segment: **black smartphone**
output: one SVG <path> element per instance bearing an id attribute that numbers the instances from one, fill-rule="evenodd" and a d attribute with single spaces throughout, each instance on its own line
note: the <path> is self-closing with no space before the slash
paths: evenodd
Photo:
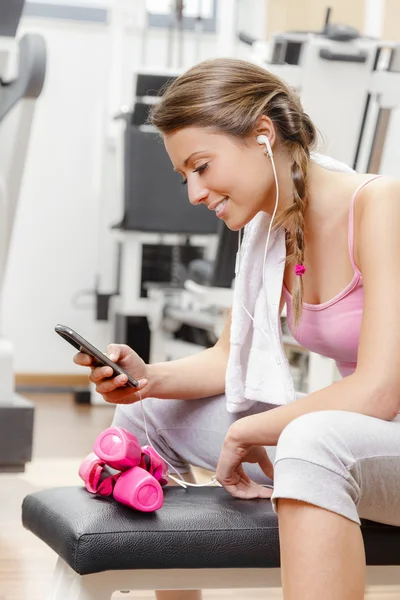
<path id="1" fill-rule="evenodd" d="M 138 387 L 139 382 L 133 377 L 118 365 L 112 361 L 104 354 L 86 340 L 72 329 L 66 326 L 59 324 L 55 326 L 55 331 L 79 351 L 83 352 L 93 357 L 98 365 L 107 366 L 111 367 L 113 370 L 113 375 L 116 376 L 123 374 L 127 376 L 128 380 L 126 385 L 134 388 Z"/>

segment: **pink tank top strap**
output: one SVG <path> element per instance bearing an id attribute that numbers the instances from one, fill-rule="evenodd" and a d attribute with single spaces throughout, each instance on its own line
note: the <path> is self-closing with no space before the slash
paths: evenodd
<path id="1" fill-rule="evenodd" d="M 367 184 L 383 176 L 381 175 L 372 175 L 371 178 L 361 183 L 355 191 L 352 197 L 349 210 L 348 240 L 349 253 L 351 262 L 353 269 L 357 274 L 362 275 L 358 268 L 355 262 L 354 257 L 354 211 L 355 201 L 358 194 Z"/>

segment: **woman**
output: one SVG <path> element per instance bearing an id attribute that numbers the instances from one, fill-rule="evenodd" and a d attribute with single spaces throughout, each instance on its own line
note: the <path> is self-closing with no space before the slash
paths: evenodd
<path id="1" fill-rule="evenodd" d="M 273 231 L 284 231 L 287 255 L 283 276 L 281 306 L 286 302 L 289 326 L 295 338 L 308 349 L 335 358 L 343 378 L 321 390 L 280 406 L 257 401 L 245 411 L 233 414 L 226 410 L 224 392 L 230 345 L 230 317 L 217 345 L 195 356 L 167 363 L 146 365 L 128 346 L 111 344 L 107 352 L 140 381 L 140 392 L 145 401 L 151 440 L 161 454 L 192 482 L 189 464 L 216 470 L 218 481 L 233 495 L 244 498 L 269 497 L 272 491 L 263 485 L 273 478 L 272 502 L 279 520 L 284 600 L 361 600 L 364 596 L 365 559 L 359 517 L 400 526 L 400 507 L 397 500 L 400 477 L 400 308 L 400 278 L 396 269 L 400 247 L 400 184 L 388 178 L 325 169 L 309 157 L 316 140 L 316 130 L 294 93 L 282 81 L 261 68 L 243 61 L 220 59 L 200 63 L 172 83 L 152 112 L 151 121 L 161 132 L 174 169 L 181 174 L 192 205 L 205 204 L 235 232 L 247 227 L 260 212 L 275 216 Z M 112 378 L 109 367 L 91 368 L 91 379 L 107 401 L 118 405 L 113 423 L 129 429 L 146 444 L 138 392 L 124 386 L 125 377 Z M 158 592 L 158 598 L 196 598 L 199 592 Z M 74 362 L 90 366 L 90 358 L 78 353 Z"/>

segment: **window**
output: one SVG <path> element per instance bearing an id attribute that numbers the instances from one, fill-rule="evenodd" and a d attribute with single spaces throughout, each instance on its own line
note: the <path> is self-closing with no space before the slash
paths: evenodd
<path id="1" fill-rule="evenodd" d="M 25 4 L 23 14 L 26 16 L 30 16 L 57 19 L 62 19 L 100 23 L 104 24 L 107 23 L 108 15 L 109 0 L 47 0 L 41 1 L 27 0 Z"/>
<path id="2" fill-rule="evenodd" d="M 182 27 L 187 30 L 194 30 L 197 24 L 201 25 L 204 31 L 212 32 L 216 32 L 216 8 L 217 0 L 184 0 Z M 176 14 L 174 8 L 177 2 L 169 0 L 146 0 L 146 5 L 149 25 L 155 27 L 168 27 L 172 24 L 176 24 Z"/>

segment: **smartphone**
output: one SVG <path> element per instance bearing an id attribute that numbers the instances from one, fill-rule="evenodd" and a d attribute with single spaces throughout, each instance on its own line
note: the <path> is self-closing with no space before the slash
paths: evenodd
<path id="1" fill-rule="evenodd" d="M 139 386 L 139 382 L 133 377 L 118 365 L 112 361 L 104 354 L 86 340 L 72 329 L 66 326 L 59 324 L 55 326 L 55 331 L 62 337 L 79 351 L 83 352 L 94 358 L 97 364 L 103 366 L 110 366 L 113 370 L 113 375 L 117 376 L 122 374 L 127 376 L 128 380 L 126 385 L 135 388 Z"/>

